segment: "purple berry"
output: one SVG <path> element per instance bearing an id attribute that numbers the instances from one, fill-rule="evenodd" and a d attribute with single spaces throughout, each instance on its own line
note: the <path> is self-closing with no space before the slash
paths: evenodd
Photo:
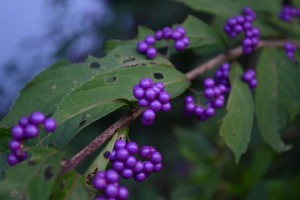
<path id="1" fill-rule="evenodd" d="M 154 164 L 160 163 L 162 161 L 162 157 L 160 153 L 159 152 L 155 152 L 151 154 L 150 161 Z"/>
<path id="2" fill-rule="evenodd" d="M 152 47 L 148 48 L 148 50 L 146 52 L 146 54 L 147 58 L 152 59 L 157 55 L 157 50 L 153 47 Z"/>
<path id="3" fill-rule="evenodd" d="M 152 87 L 153 86 L 153 82 L 152 79 L 148 78 L 145 78 L 141 79 L 139 83 L 140 87 L 144 88 L 142 89 L 147 89 Z"/>
<path id="4" fill-rule="evenodd" d="M 23 127 L 25 127 L 28 123 L 29 125 L 29 117 L 24 116 L 20 118 L 18 124 Z"/>
<path id="5" fill-rule="evenodd" d="M 21 147 L 22 143 L 20 141 L 12 140 L 11 140 L 9 144 L 9 148 L 12 152 L 17 150 L 20 149 L 21 149 Z"/>
<path id="6" fill-rule="evenodd" d="M 140 156 L 143 158 L 148 158 L 150 155 L 150 148 L 147 146 L 142 146 L 140 150 Z"/>
<path id="7" fill-rule="evenodd" d="M 129 194 L 128 190 L 124 187 L 120 186 L 122 187 L 119 187 L 118 196 L 117 196 L 119 200 L 127 200 L 129 195 Z"/>
<path id="8" fill-rule="evenodd" d="M 158 100 L 157 99 L 153 101 L 150 103 L 150 108 L 154 111 L 160 111 L 162 108 L 162 103 Z"/>
<path id="9" fill-rule="evenodd" d="M 182 36 L 181 32 L 174 30 L 176 31 L 173 31 L 172 35 L 172 39 L 176 41 L 181 39 L 183 35 Z"/>
<path id="10" fill-rule="evenodd" d="M 163 103 L 161 111 L 163 112 L 167 112 L 170 111 L 171 107 L 171 104 L 172 103 L 168 102 L 164 104 Z"/>
<path id="11" fill-rule="evenodd" d="M 178 26 L 175 30 L 179 32 L 183 35 L 187 34 L 186 33 L 186 31 L 184 27 Z"/>
<path id="12" fill-rule="evenodd" d="M 153 172 L 158 172 L 162 170 L 162 163 L 157 163 L 159 164 L 155 164 L 154 167 Z"/>
<path id="13" fill-rule="evenodd" d="M 158 40 L 164 39 L 163 38 L 163 31 L 159 30 L 157 31 L 156 31 L 155 35 L 155 39 Z"/>
<path id="14" fill-rule="evenodd" d="M 32 124 L 29 124 L 25 127 L 24 132 L 24 136 L 27 138 L 32 138 L 30 139 L 37 137 L 39 133 L 39 130 L 37 126 Z"/>
<path id="15" fill-rule="evenodd" d="M 151 102 L 145 99 L 140 99 L 142 100 L 138 100 L 138 105 L 142 107 L 146 107 L 149 106 L 150 103 Z"/>
<path id="16" fill-rule="evenodd" d="M 154 120 L 145 120 L 143 117 L 142 119 L 142 124 L 145 126 L 151 126 L 154 122 Z"/>
<path id="17" fill-rule="evenodd" d="M 132 155 L 137 153 L 139 150 L 138 145 L 134 142 L 129 142 L 128 144 L 127 142 L 126 148 Z"/>
<path id="18" fill-rule="evenodd" d="M 148 36 L 145 38 L 145 42 L 149 45 L 154 45 L 155 43 L 155 38 L 152 36 Z"/>
<path id="19" fill-rule="evenodd" d="M 103 178 L 98 177 L 96 176 L 93 180 L 93 184 L 94 188 L 96 188 L 98 190 L 102 190 L 106 188 L 107 184 L 106 180 Z"/>
<path id="20" fill-rule="evenodd" d="M 7 163 L 11 166 L 13 166 L 19 163 L 19 159 L 13 154 L 9 154 L 7 157 Z"/>
<path id="21" fill-rule="evenodd" d="M 209 107 L 205 109 L 205 115 L 208 117 L 212 117 L 215 113 L 215 112 L 214 108 L 210 107 Z"/>
<path id="22" fill-rule="evenodd" d="M 185 105 L 185 111 L 190 112 L 194 112 L 194 111 L 196 107 L 193 103 L 189 103 Z"/>
<path id="23" fill-rule="evenodd" d="M 163 103 L 166 103 L 170 101 L 170 94 L 166 91 L 164 91 L 160 93 L 158 97 L 158 99 L 161 103 L 165 104 Z"/>
<path id="24" fill-rule="evenodd" d="M 183 37 L 183 39 L 181 40 L 184 44 L 186 48 L 189 44 L 190 42 L 190 41 L 188 37 Z"/>
<path id="25" fill-rule="evenodd" d="M 191 96 L 186 96 L 185 98 L 185 102 L 186 104 L 189 103 L 194 103 L 194 98 Z"/>
<path id="26" fill-rule="evenodd" d="M 43 113 L 39 112 L 33 112 L 30 117 L 29 119 L 31 124 L 37 125 L 42 124 L 45 122 L 45 115 Z"/>
<path id="27" fill-rule="evenodd" d="M 126 179 L 131 178 L 133 176 L 133 172 L 132 169 L 124 169 L 121 173 L 122 177 Z"/>
<path id="28" fill-rule="evenodd" d="M 144 93 L 145 95 L 144 89 L 138 86 L 135 86 L 133 89 L 133 93 L 135 98 L 139 100 L 143 99 L 144 97 Z"/>
<path id="29" fill-rule="evenodd" d="M 117 140 L 114 145 L 114 150 L 124 149 L 126 146 L 126 141 L 122 140 Z"/>
<path id="30" fill-rule="evenodd" d="M 151 101 L 155 99 L 157 95 L 155 91 L 151 88 L 147 88 L 149 89 L 146 89 L 145 94 L 145 99 L 149 101 Z"/>
<path id="31" fill-rule="evenodd" d="M 120 161 L 124 161 L 128 158 L 129 154 L 128 150 L 126 149 L 118 149 L 120 150 L 116 151 L 116 159 L 118 159 Z"/>
<path id="32" fill-rule="evenodd" d="M 131 169 L 134 168 L 137 162 L 136 158 L 133 156 L 129 156 L 127 160 L 125 162 L 125 166 Z"/>
<path id="33" fill-rule="evenodd" d="M 250 83 L 249 84 L 250 88 L 253 89 L 257 86 L 258 82 L 256 79 L 252 79 Z"/>
<path id="34" fill-rule="evenodd" d="M 144 167 L 143 163 L 141 161 L 137 161 L 137 162 L 133 170 L 135 174 L 139 173 L 143 171 Z"/>
<path id="35" fill-rule="evenodd" d="M 45 131 L 46 131 L 50 133 L 50 132 L 54 132 L 56 129 L 56 122 L 54 118 L 47 118 L 44 123 L 44 127 Z"/>
<path id="36" fill-rule="evenodd" d="M 145 161 L 144 164 L 144 173 L 151 173 L 153 171 L 154 167 L 153 163 L 149 161 Z"/>
<path id="37" fill-rule="evenodd" d="M 212 88 L 208 88 L 204 90 L 204 96 L 206 99 L 210 99 L 214 97 L 215 93 L 214 95 L 214 90 Z"/>
<path id="38" fill-rule="evenodd" d="M 24 131 L 22 126 L 18 125 L 14 126 L 11 130 L 11 133 L 14 140 L 16 140 L 20 141 L 24 139 Z"/>
<path id="39" fill-rule="evenodd" d="M 137 182 L 143 182 L 146 178 L 146 177 L 145 173 L 141 172 L 142 173 L 139 173 L 135 175 L 134 176 L 134 180 Z"/>
<path id="40" fill-rule="evenodd" d="M 154 111 L 151 109 L 146 109 L 143 113 L 142 118 L 147 121 L 153 121 L 154 120 L 156 115 Z"/>
<path id="41" fill-rule="evenodd" d="M 178 51 L 183 51 L 185 49 L 186 45 L 182 40 L 177 40 L 176 42 L 175 40 L 174 48 Z"/>
<path id="42" fill-rule="evenodd" d="M 114 161 L 112 164 L 112 168 L 117 171 L 120 172 L 124 170 L 124 166 L 125 167 L 123 162 L 118 161 Z"/>
<path id="43" fill-rule="evenodd" d="M 105 177 L 107 182 L 110 183 L 117 183 L 119 180 L 119 176 L 117 172 L 113 170 L 109 170 L 105 172 Z"/>
<path id="44" fill-rule="evenodd" d="M 109 184 L 105 189 L 105 195 L 109 198 L 113 198 L 117 197 L 118 193 L 118 188 L 117 186 L 113 184 Z"/>
<path id="45" fill-rule="evenodd" d="M 109 157 L 110 161 L 114 161 L 116 158 L 116 150 L 114 150 L 110 153 Z"/>
<path id="46" fill-rule="evenodd" d="M 215 84 L 213 79 L 212 78 L 208 78 L 204 80 L 204 87 L 206 88 L 210 88 L 214 87 L 214 83 Z"/>
<path id="47" fill-rule="evenodd" d="M 137 47 L 138 52 L 141 53 L 146 53 L 146 51 L 147 51 L 149 47 L 147 43 L 143 41 L 139 41 L 141 42 L 138 42 Z"/>
<path id="48" fill-rule="evenodd" d="M 219 109 L 217 108 L 222 108 L 224 104 L 224 100 L 217 98 L 219 99 L 214 100 L 213 105 L 214 108 Z"/>
<path id="49" fill-rule="evenodd" d="M 172 35 L 172 29 L 169 27 L 165 27 L 163 30 L 163 35 L 165 39 L 170 39 Z"/>
<path id="50" fill-rule="evenodd" d="M 196 106 L 194 110 L 194 114 L 199 117 L 199 116 L 203 115 L 204 111 L 204 109 L 200 106 Z"/>

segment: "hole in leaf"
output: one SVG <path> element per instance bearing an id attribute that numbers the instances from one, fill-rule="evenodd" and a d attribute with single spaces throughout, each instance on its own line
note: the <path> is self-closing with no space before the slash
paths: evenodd
<path id="1" fill-rule="evenodd" d="M 5 174 L 3 170 L 1 173 L 1 176 Z"/>
<path id="2" fill-rule="evenodd" d="M 36 165 L 36 162 L 33 160 L 29 160 L 28 163 L 28 165 L 32 165 L 30 166 L 35 165 Z"/>
<path id="3" fill-rule="evenodd" d="M 154 73 L 153 75 L 155 79 L 163 79 L 164 77 L 162 73 L 156 72 L 158 73 Z"/>
<path id="4" fill-rule="evenodd" d="M 82 120 L 78 126 L 79 127 L 83 126 L 87 120 Z"/>
<path id="5" fill-rule="evenodd" d="M 109 83 L 114 83 L 116 80 L 117 79 L 116 76 L 109 76 L 111 77 L 106 77 L 106 82 Z"/>
<path id="6" fill-rule="evenodd" d="M 52 178 L 53 176 L 52 166 L 48 166 L 45 170 L 44 172 L 44 176 L 45 180 L 48 180 Z"/>
<path id="7" fill-rule="evenodd" d="M 109 159 L 110 153 L 111 152 L 107 151 L 105 153 L 104 151 L 103 157 L 107 159 Z"/>
<path id="8" fill-rule="evenodd" d="M 93 62 L 90 64 L 90 68 L 100 68 L 101 66 L 101 64 L 96 62 Z"/>
<path id="9" fill-rule="evenodd" d="M 50 144 L 47 146 L 52 147 L 53 147 L 53 144 Z"/>

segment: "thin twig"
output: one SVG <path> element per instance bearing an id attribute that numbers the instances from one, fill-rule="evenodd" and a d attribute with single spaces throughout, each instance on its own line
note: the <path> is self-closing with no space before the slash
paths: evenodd
<path id="1" fill-rule="evenodd" d="M 121 128 L 128 127 L 130 123 L 136 119 L 142 112 L 142 109 L 133 109 L 128 115 L 124 116 L 117 121 L 109 127 L 89 144 L 83 149 L 69 160 L 62 162 L 62 166 L 60 171 L 60 175 L 62 175 L 70 170 L 75 168 L 86 158 L 100 147 L 104 143 L 113 136 L 114 133 Z M 191 81 L 208 70 L 220 65 L 227 61 L 235 59 L 244 54 L 240 45 L 239 47 L 233 49 L 229 51 L 225 54 L 221 54 L 213 58 L 190 71 L 185 74 L 186 78 Z M 283 47 L 286 42 L 291 42 L 300 48 L 300 41 L 282 40 L 261 40 L 256 48 L 256 49 L 260 49 L 264 47 Z"/>

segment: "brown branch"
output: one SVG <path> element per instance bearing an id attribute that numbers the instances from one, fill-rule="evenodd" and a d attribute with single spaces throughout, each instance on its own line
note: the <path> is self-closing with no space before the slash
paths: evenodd
<path id="1" fill-rule="evenodd" d="M 61 169 L 59 173 L 61 175 L 76 167 L 87 157 L 92 153 L 95 151 L 104 143 L 110 138 L 111 138 L 116 131 L 122 128 L 126 127 L 141 114 L 143 110 L 141 109 L 133 109 L 128 115 L 124 116 L 117 121 L 109 127 L 89 144 L 78 153 L 69 160 L 63 162 L 62 165 Z"/>
<path id="2" fill-rule="evenodd" d="M 141 114 L 143 110 L 141 109 L 133 109 L 128 115 L 124 116 L 117 121 L 109 127 L 89 144 L 83 149 L 69 160 L 63 161 L 62 166 L 60 171 L 60 175 L 61 175 L 78 166 L 84 159 L 95 151 L 104 143 L 113 136 L 114 133 L 121 128 L 125 128 Z M 227 54 L 221 54 L 211 59 L 205 63 L 195 68 L 189 72 L 185 74 L 188 80 L 192 80 L 194 79 L 208 70 L 220 65 L 225 62 L 235 59 L 243 54 L 241 45 L 238 47 L 233 49 L 227 52 Z M 276 40 L 263 40 L 259 42 L 259 43 L 256 49 L 260 49 L 264 47 L 283 47 L 285 42 L 292 42 L 298 47 L 300 47 L 300 41 Z"/>
<path id="3" fill-rule="evenodd" d="M 195 68 L 187 73 L 186 72 L 186 77 L 189 81 L 194 79 L 205 72 L 205 71 L 209 70 L 226 62 L 237 58 L 243 54 L 242 48 L 243 47 L 239 46 L 227 52 L 227 54 L 221 54 L 217 56 Z M 291 42 L 297 46 L 298 47 L 300 47 L 300 41 L 280 40 L 261 40 L 256 48 L 256 49 L 260 49 L 264 47 L 283 47 L 286 42 Z"/>

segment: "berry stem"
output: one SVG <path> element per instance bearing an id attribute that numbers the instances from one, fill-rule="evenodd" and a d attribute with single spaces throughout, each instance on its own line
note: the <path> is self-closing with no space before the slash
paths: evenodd
<path id="1" fill-rule="evenodd" d="M 110 138 L 121 128 L 125 128 L 129 126 L 131 122 L 135 120 L 138 116 L 142 114 L 143 109 L 133 109 L 125 116 L 121 118 L 109 127 L 89 144 L 78 153 L 70 159 L 62 162 L 62 166 L 59 174 L 62 175 L 76 167 L 86 158 L 95 151 L 104 143 Z M 243 55 L 242 46 L 240 46 L 228 51 L 229 52 L 225 54 L 221 54 L 209 60 L 205 63 L 197 67 L 190 71 L 185 74 L 187 79 L 191 81 L 198 77 L 200 75 L 207 71 L 228 61 L 228 60 L 235 59 Z M 266 47 L 283 47 L 286 42 L 291 42 L 300 48 L 300 41 L 282 40 L 261 40 L 257 45 L 256 49 L 260 49 Z"/>

